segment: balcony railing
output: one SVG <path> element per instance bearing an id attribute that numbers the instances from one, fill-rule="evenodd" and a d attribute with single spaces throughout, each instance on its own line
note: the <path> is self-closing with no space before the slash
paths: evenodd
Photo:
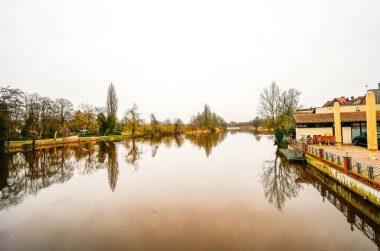
<path id="1" fill-rule="evenodd" d="M 335 153 L 330 152 L 323 148 L 315 146 L 305 144 L 305 142 L 296 140 L 295 139 L 285 138 L 288 142 L 294 146 L 294 148 L 313 155 L 330 163 L 340 167 L 343 169 L 353 173 L 375 181 L 380 181 L 380 166 L 375 165 L 363 162 L 353 159 L 349 156 L 345 156 Z"/>

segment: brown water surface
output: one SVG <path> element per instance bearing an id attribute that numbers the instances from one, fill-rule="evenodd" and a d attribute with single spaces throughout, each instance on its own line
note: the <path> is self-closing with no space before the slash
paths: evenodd
<path id="1" fill-rule="evenodd" d="M 104 142 L 6 154 L 0 157 L 0 250 L 203 250 L 378 250 L 379 238 L 380 211 L 309 166 L 291 165 L 277 155 L 272 136 L 247 133 L 230 133 L 215 135 L 145 140 L 140 139 L 117 142 Z"/>

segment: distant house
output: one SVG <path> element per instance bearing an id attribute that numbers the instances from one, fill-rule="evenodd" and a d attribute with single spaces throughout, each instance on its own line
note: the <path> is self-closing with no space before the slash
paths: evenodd
<path id="1" fill-rule="evenodd" d="M 79 131 L 80 135 L 85 135 L 89 132 L 88 131 L 87 129 L 83 129 Z"/>
<path id="2" fill-rule="evenodd" d="M 336 101 L 340 104 L 343 144 L 351 144 L 354 137 L 355 137 L 366 131 L 366 103 L 365 96 L 358 96 L 360 97 L 343 98 L 345 97 L 338 98 L 328 101 L 321 107 L 302 109 L 298 110 L 293 115 L 296 125 L 296 138 L 299 139 L 303 137 L 312 137 L 316 135 L 329 136 L 334 135 L 334 121 L 333 106 Z M 380 131 L 380 83 L 379 88 L 371 90 L 375 93 L 376 101 L 378 130 Z"/>

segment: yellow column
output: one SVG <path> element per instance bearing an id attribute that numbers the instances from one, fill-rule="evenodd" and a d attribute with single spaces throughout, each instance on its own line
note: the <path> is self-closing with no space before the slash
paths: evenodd
<path id="1" fill-rule="evenodd" d="M 366 104 L 367 134 L 367 144 L 368 148 L 370 151 L 370 157 L 371 159 L 375 159 L 376 152 L 378 148 L 377 129 L 376 108 L 376 101 L 374 93 L 371 91 L 366 93 Z"/>
<path id="2" fill-rule="evenodd" d="M 335 135 L 335 139 L 338 149 L 341 149 L 342 143 L 342 134 L 341 121 L 340 110 L 340 106 L 338 102 L 335 102 L 334 105 L 334 125 Z"/>

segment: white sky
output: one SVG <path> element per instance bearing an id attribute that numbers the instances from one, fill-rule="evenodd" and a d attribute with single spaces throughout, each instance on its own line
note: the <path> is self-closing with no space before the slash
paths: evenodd
<path id="1" fill-rule="evenodd" d="M 118 93 L 120 115 L 135 102 L 146 119 L 151 112 L 161 119 L 181 117 L 186 123 L 192 115 L 201 110 L 206 102 L 219 114 L 227 120 L 245 121 L 254 118 L 261 90 L 274 80 L 283 88 L 297 88 L 302 91 L 301 103 L 306 106 L 320 106 L 328 99 L 338 96 L 364 95 L 366 84 L 374 89 L 380 81 L 380 0 L 308 1 L 194 1 L 35 1 L 0 0 L 0 86 L 10 85 L 31 93 L 35 92 L 52 98 L 65 97 L 77 105 L 88 102 L 98 106 L 105 106 L 106 89 L 112 80 Z"/>

